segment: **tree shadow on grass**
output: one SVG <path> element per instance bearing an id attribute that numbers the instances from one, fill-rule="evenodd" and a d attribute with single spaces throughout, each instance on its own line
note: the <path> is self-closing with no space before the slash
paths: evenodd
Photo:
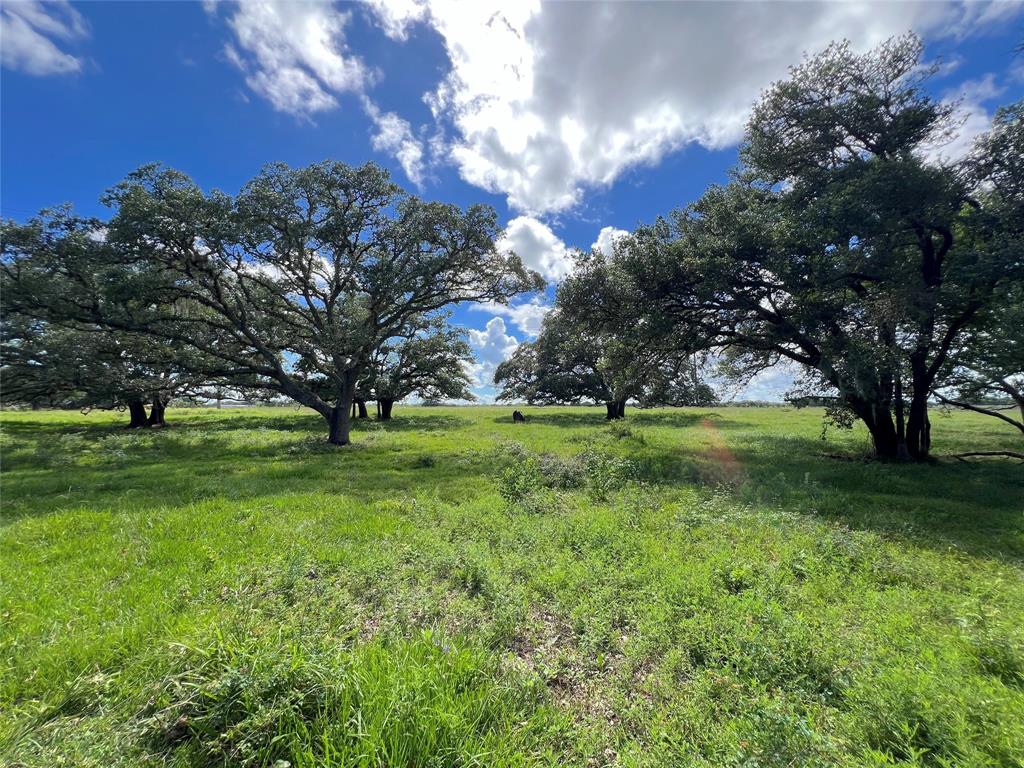
<path id="1" fill-rule="evenodd" d="M 435 497 L 451 503 L 460 503 L 480 492 L 480 477 L 492 474 L 493 466 L 484 454 L 439 453 L 418 446 L 396 451 L 394 446 L 357 443 L 343 448 L 314 440 L 248 447 L 223 442 L 205 451 L 193 451 L 164 442 L 115 462 L 86 465 L 57 465 L 38 471 L 9 473 L 4 477 L 4 525 L 26 516 L 43 516 L 60 511 L 81 508 L 133 513 L 191 504 L 214 498 L 241 502 L 282 495 L 308 493 L 336 494 L 365 503 L 406 496 Z"/>
<path id="2" fill-rule="evenodd" d="M 429 493 L 456 500 L 464 499 L 480 474 L 491 470 L 485 459 L 470 452 L 447 449 L 439 453 L 414 439 L 404 446 L 385 439 L 388 433 L 441 434 L 472 423 L 465 417 L 442 413 L 399 415 L 389 421 L 353 420 L 353 446 L 339 447 L 328 444 L 325 422 L 319 415 L 284 409 L 279 413 L 230 414 L 180 411 L 180 418 L 166 428 L 131 430 L 112 422 L 57 422 L 31 419 L 5 420 L 4 429 L 11 428 L 3 454 L 4 522 L 76 507 L 151 509 L 219 496 L 238 499 L 297 492 L 329 492 L 370 500 L 393 494 Z"/>
<path id="3" fill-rule="evenodd" d="M 808 515 L 841 522 L 851 528 L 875 531 L 944 550 L 952 544 L 972 554 L 1020 562 L 1024 560 L 1024 472 L 1010 461 L 996 461 L 966 465 L 948 460 L 922 464 L 887 463 L 871 459 L 866 452 L 838 449 L 835 444 L 806 437 L 760 434 L 728 448 L 743 474 L 723 481 L 723 472 L 716 471 L 721 459 L 714 451 L 690 446 L 679 449 L 677 461 L 692 468 L 680 478 L 682 485 L 694 481 L 725 486 L 739 501 L 776 506 Z"/>
<path id="4" fill-rule="evenodd" d="M 574 428 L 589 427 L 594 427 L 606 422 L 604 409 L 595 408 L 585 413 L 547 412 L 538 409 L 520 408 L 526 417 L 527 421 L 521 428 L 526 428 L 531 424 L 539 424 L 550 426 Z M 514 424 L 511 410 L 507 415 L 495 416 L 490 421 L 496 424 Z"/>
<path id="5" fill-rule="evenodd" d="M 215 415 L 209 416 L 204 413 L 196 417 L 182 419 L 176 423 L 173 419 L 174 414 L 168 411 L 168 420 L 172 427 L 176 425 L 215 432 L 246 430 L 270 430 L 288 432 L 306 432 L 323 435 L 326 440 L 327 423 L 320 415 L 307 410 L 295 411 L 290 409 L 279 414 L 258 414 L 232 415 L 226 418 L 219 418 Z M 390 432 L 418 431 L 425 432 L 442 432 L 460 428 L 470 424 L 472 420 L 449 414 L 407 414 L 399 411 L 391 420 L 379 421 L 372 417 L 351 419 L 350 428 L 353 433 L 364 433 L 379 430 Z"/>
<path id="6" fill-rule="evenodd" d="M 750 422 L 727 418 L 712 410 L 668 410 L 660 409 L 658 410 L 638 410 L 631 414 L 627 413 L 627 418 L 625 422 L 643 426 L 652 426 L 672 428 L 686 428 L 696 426 L 706 421 L 711 422 L 716 428 L 725 429 L 745 428 L 750 426 Z"/>
<path id="7" fill-rule="evenodd" d="M 546 412 L 541 408 L 522 408 L 527 419 L 526 426 L 532 423 L 558 427 L 573 428 L 593 427 L 602 425 L 643 426 L 652 426 L 672 428 L 686 428 L 698 425 L 705 419 L 711 420 L 717 427 L 725 429 L 748 426 L 746 422 L 727 419 L 712 411 L 664 410 L 650 411 L 632 408 L 627 408 L 625 419 L 617 420 L 607 420 L 604 407 L 594 407 L 586 412 Z M 513 424 L 512 413 L 495 417 L 490 420 L 497 424 Z"/>

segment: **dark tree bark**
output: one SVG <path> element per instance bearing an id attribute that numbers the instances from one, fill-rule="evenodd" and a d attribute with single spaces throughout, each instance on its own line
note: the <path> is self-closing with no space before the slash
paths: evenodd
<path id="1" fill-rule="evenodd" d="M 606 402 L 606 420 L 611 420 L 624 418 L 626 401 L 624 400 Z"/>
<path id="2" fill-rule="evenodd" d="M 166 403 L 159 393 L 153 395 L 153 401 L 147 421 L 147 426 L 152 427 L 166 427 L 165 414 Z"/>
<path id="3" fill-rule="evenodd" d="M 148 420 L 144 404 L 141 400 L 137 399 L 128 400 L 128 407 L 130 418 L 130 422 L 127 428 L 143 428 L 148 426 Z"/>
<path id="4" fill-rule="evenodd" d="M 336 445 L 347 445 L 350 441 L 350 410 L 353 404 L 354 388 L 359 373 L 355 370 L 351 370 L 344 373 L 343 380 L 338 389 L 335 404 L 326 415 L 329 427 L 329 443 Z"/>
<path id="5" fill-rule="evenodd" d="M 366 401 L 362 399 L 358 399 L 354 401 L 358 409 L 358 418 L 363 419 L 368 418 L 368 414 L 366 405 Z"/>
<path id="6" fill-rule="evenodd" d="M 866 425 L 872 438 L 876 457 L 883 459 L 897 459 L 899 455 L 899 442 L 896 428 L 890 410 L 889 402 L 877 403 L 860 399 L 847 398 L 847 401 L 854 412 Z"/>
<path id="7" fill-rule="evenodd" d="M 379 420 L 391 420 L 392 416 L 392 411 L 394 400 L 388 399 L 382 399 L 378 401 L 379 413 Z"/>
<path id="8" fill-rule="evenodd" d="M 916 460 L 924 460 L 928 458 L 930 447 L 930 424 L 927 411 L 930 382 L 923 364 L 912 359 L 913 383 L 914 387 L 910 403 L 909 415 L 907 425 L 907 450 L 910 456 Z"/>
<path id="9" fill-rule="evenodd" d="M 897 376 L 895 380 L 895 409 L 897 440 L 897 455 L 900 460 L 907 461 L 911 459 L 907 443 L 904 402 L 901 377 Z"/>

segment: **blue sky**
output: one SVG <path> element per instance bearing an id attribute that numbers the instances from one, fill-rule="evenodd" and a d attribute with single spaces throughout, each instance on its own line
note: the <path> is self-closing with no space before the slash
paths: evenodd
<path id="1" fill-rule="evenodd" d="M 508 226 L 506 243 L 554 283 L 570 269 L 568 250 L 608 243 L 617 233 L 695 199 L 706 186 L 726 178 L 750 106 L 760 91 L 802 57 L 844 37 L 859 51 L 912 29 L 924 38 L 927 60 L 941 63 L 932 85 L 936 98 L 961 100 L 963 136 L 933 154 L 956 158 L 987 125 L 995 107 L 1024 96 L 1024 58 L 1013 51 L 1024 38 L 1024 5 L 1018 2 L 980 3 L 504 3 L 401 0 L 348 5 L 325 2 L 130 2 L 0 2 L 2 74 L 0 211 L 21 220 L 43 207 L 71 201 L 81 213 L 105 216 L 99 194 L 141 164 L 158 160 L 186 172 L 204 187 L 234 192 L 267 161 L 301 165 L 329 158 L 356 164 L 372 159 L 390 168 L 398 182 L 425 197 L 457 203 L 489 202 Z M 518 301 L 513 308 L 458 308 L 456 320 L 471 329 L 483 397 L 494 366 L 537 329 L 551 293 Z M 740 394 L 747 397 L 779 398 L 791 377 L 789 371 L 767 372 Z"/>

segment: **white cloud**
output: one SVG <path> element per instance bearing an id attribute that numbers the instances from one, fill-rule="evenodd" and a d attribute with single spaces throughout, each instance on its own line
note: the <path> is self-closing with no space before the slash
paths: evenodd
<path id="1" fill-rule="evenodd" d="M 238 44 L 225 46 L 226 57 L 246 74 L 246 82 L 251 89 L 268 100 L 277 110 L 304 117 L 337 107 L 336 93 L 361 92 L 371 79 L 371 72 L 357 56 L 348 53 L 344 33 L 351 14 L 338 11 L 331 3 L 295 3 L 279 2 L 243 2 L 236 5 L 229 22 Z"/>
<path id="2" fill-rule="evenodd" d="M 414 23 L 425 19 L 427 12 L 426 3 L 419 0 L 364 0 L 371 10 L 375 21 L 384 31 L 387 36 L 394 40 L 405 41 L 408 37 L 408 29 Z"/>
<path id="3" fill-rule="evenodd" d="M 348 48 L 344 32 L 351 19 L 351 12 L 341 10 L 331 2 L 293 2 L 274 0 L 259 2 L 238 2 L 228 21 L 236 39 L 226 45 L 223 52 L 227 60 L 245 74 L 247 85 L 277 110 L 308 119 L 317 113 L 338 108 L 338 96 L 345 93 L 355 94 L 374 125 L 371 141 L 374 149 L 394 156 L 410 180 L 418 187 L 423 183 L 425 169 L 423 143 L 414 135 L 409 123 L 394 112 L 382 112 L 365 93 L 377 74 Z M 220 9 L 217 3 L 206 3 L 207 12 L 216 15 Z M 388 5 L 374 10 L 380 19 L 386 16 Z M 396 27 L 388 32 L 404 40 L 402 28 Z M 398 5 L 395 9 L 405 15 L 413 12 Z"/>
<path id="4" fill-rule="evenodd" d="M 538 335 L 545 317 L 552 307 L 536 297 L 529 301 L 514 305 L 504 305 L 493 302 L 489 302 L 481 304 L 471 304 L 469 308 L 509 318 L 523 334 L 531 338 Z"/>
<path id="5" fill-rule="evenodd" d="M 786 394 L 794 385 L 801 371 L 799 367 L 794 364 L 783 362 L 759 372 L 735 392 L 729 399 L 741 401 L 747 400 L 775 402 L 782 402 Z"/>
<path id="6" fill-rule="evenodd" d="M 393 112 L 383 113 L 371 102 L 367 99 L 364 107 L 378 129 L 372 137 L 372 145 L 375 150 L 387 152 L 395 156 L 408 178 L 418 187 L 422 186 L 424 175 L 424 152 L 422 143 L 414 135 L 409 123 Z"/>
<path id="7" fill-rule="evenodd" d="M 957 133 L 951 140 L 927 148 L 924 155 L 933 161 L 956 161 L 966 156 L 970 152 L 977 137 L 990 129 L 992 121 L 992 115 L 986 104 L 1001 95 L 1007 89 L 997 83 L 994 73 L 989 73 L 980 79 L 967 81 L 943 95 L 943 101 L 949 104 L 958 103 L 958 112 L 961 123 Z"/>
<path id="8" fill-rule="evenodd" d="M 6 2 L 0 8 L 0 58 L 4 67 L 34 75 L 70 74 L 82 70 L 82 60 L 60 49 L 53 39 L 68 42 L 87 37 L 88 29 L 83 17 L 65 0 L 45 3 L 25 0 L 20 2 Z"/>
<path id="9" fill-rule="evenodd" d="M 437 119 L 455 129 L 448 153 L 467 182 L 507 197 L 511 207 L 533 214 L 566 209 L 578 203 L 585 188 L 611 184 L 631 167 L 658 162 L 664 154 L 695 142 L 710 148 L 730 147 L 740 138 L 750 107 L 762 90 L 806 53 L 820 50 L 837 36 L 848 35 L 854 48 L 862 51 L 911 28 L 927 35 L 961 36 L 1004 22 L 1021 10 L 1018 3 L 522 3 L 466 3 L 455 0 L 434 0 L 430 2 L 373 3 L 380 24 L 394 38 L 403 39 L 412 23 L 429 23 L 442 37 L 452 66 L 449 74 L 426 99 Z"/>
<path id="10" fill-rule="evenodd" d="M 599 251 L 609 256 L 613 253 L 614 242 L 621 237 L 629 235 L 629 231 L 609 226 L 602 228 L 595 242 L 591 245 L 591 249 Z"/>
<path id="11" fill-rule="evenodd" d="M 474 386 L 480 388 L 492 387 L 494 372 L 499 364 L 510 357 L 520 343 L 515 337 L 506 333 L 506 326 L 502 317 L 493 317 L 482 330 L 468 329 L 470 343 L 476 356 L 476 362 L 469 366 L 469 372 L 474 381 Z"/>
<path id="12" fill-rule="evenodd" d="M 521 258 L 527 267 L 537 271 L 548 280 L 559 280 L 571 272 L 573 265 L 571 256 L 564 242 L 544 223 L 530 216 L 519 216 L 508 222 L 503 236 L 498 243 L 499 250 L 511 249 Z"/>

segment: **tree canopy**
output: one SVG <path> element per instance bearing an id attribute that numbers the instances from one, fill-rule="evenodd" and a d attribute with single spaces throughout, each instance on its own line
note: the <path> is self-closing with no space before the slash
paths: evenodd
<path id="1" fill-rule="evenodd" d="M 493 209 L 478 204 L 463 211 L 455 206 L 423 201 L 403 191 L 374 163 L 355 168 L 333 161 L 296 169 L 279 164 L 268 166 L 233 197 L 221 192 L 206 193 L 182 173 L 156 166 L 142 167 L 104 197 L 115 212 L 109 222 L 82 221 L 65 214 L 4 227 L 4 270 L 36 290 L 27 291 L 33 306 L 61 316 L 176 341 L 220 362 L 215 373 L 281 393 L 321 414 L 329 424 L 329 440 L 340 445 L 349 441 L 349 411 L 357 382 L 374 353 L 391 339 L 406 336 L 426 319 L 459 301 L 499 301 L 544 286 L 540 276 L 527 270 L 515 254 L 497 250 L 499 231 Z M 106 234 L 99 243 L 92 233 L 102 228 Z"/>
<path id="2" fill-rule="evenodd" d="M 926 458 L 931 443 L 927 399 L 959 338 L 984 309 L 998 299 L 1000 286 L 1021 279 L 1020 232 L 999 191 L 986 194 L 971 169 L 1019 167 L 982 152 L 961 166 L 934 161 L 928 153 L 956 130 L 952 106 L 934 101 L 922 87 L 932 70 L 921 65 L 921 42 L 911 36 L 888 41 L 870 54 L 856 56 L 846 44 L 835 44 L 792 70 L 789 78 L 772 86 L 754 109 L 733 181 L 710 189 L 695 203 L 639 230 L 617 252 L 615 272 L 645 298 L 649 318 L 672 318 L 676 332 L 729 355 L 735 372 L 747 376 L 786 358 L 806 367 L 868 426 L 879 456 Z"/>
<path id="3" fill-rule="evenodd" d="M 469 388 L 471 381 L 465 366 L 474 360 L 464 330 L 448 325 L 443 318 L 436 317 L 408 337 L 387 341 L 373 352 L 359 385 L 361 391 L 380 404 L 380 418 L 385 421 L 391 418 L 393 404 L 414 394 L 425 400 L 475 400 Z"/>
<path id="4" fill-rule="evenodd" d="M 715 401 L 715 392 L 698 378 L 696 361 L 687 339 L 640 313 L 636 294 L 628 290 L 629 282 L 616 280 L 617 262 L 597 251 L 577 254 L 575 271 L 558 286 L 554 308 L 545 318 L 537 340 L 519 345 L 509 360 L 500 364 L 495 373 L 495 383 L 501 387 L 498 400 L 521 400 L 531 404 L 595 402 L 606 404 L 607 419 L 622 418 L 629 399 L 642 406 L 704 404 Z"/>

